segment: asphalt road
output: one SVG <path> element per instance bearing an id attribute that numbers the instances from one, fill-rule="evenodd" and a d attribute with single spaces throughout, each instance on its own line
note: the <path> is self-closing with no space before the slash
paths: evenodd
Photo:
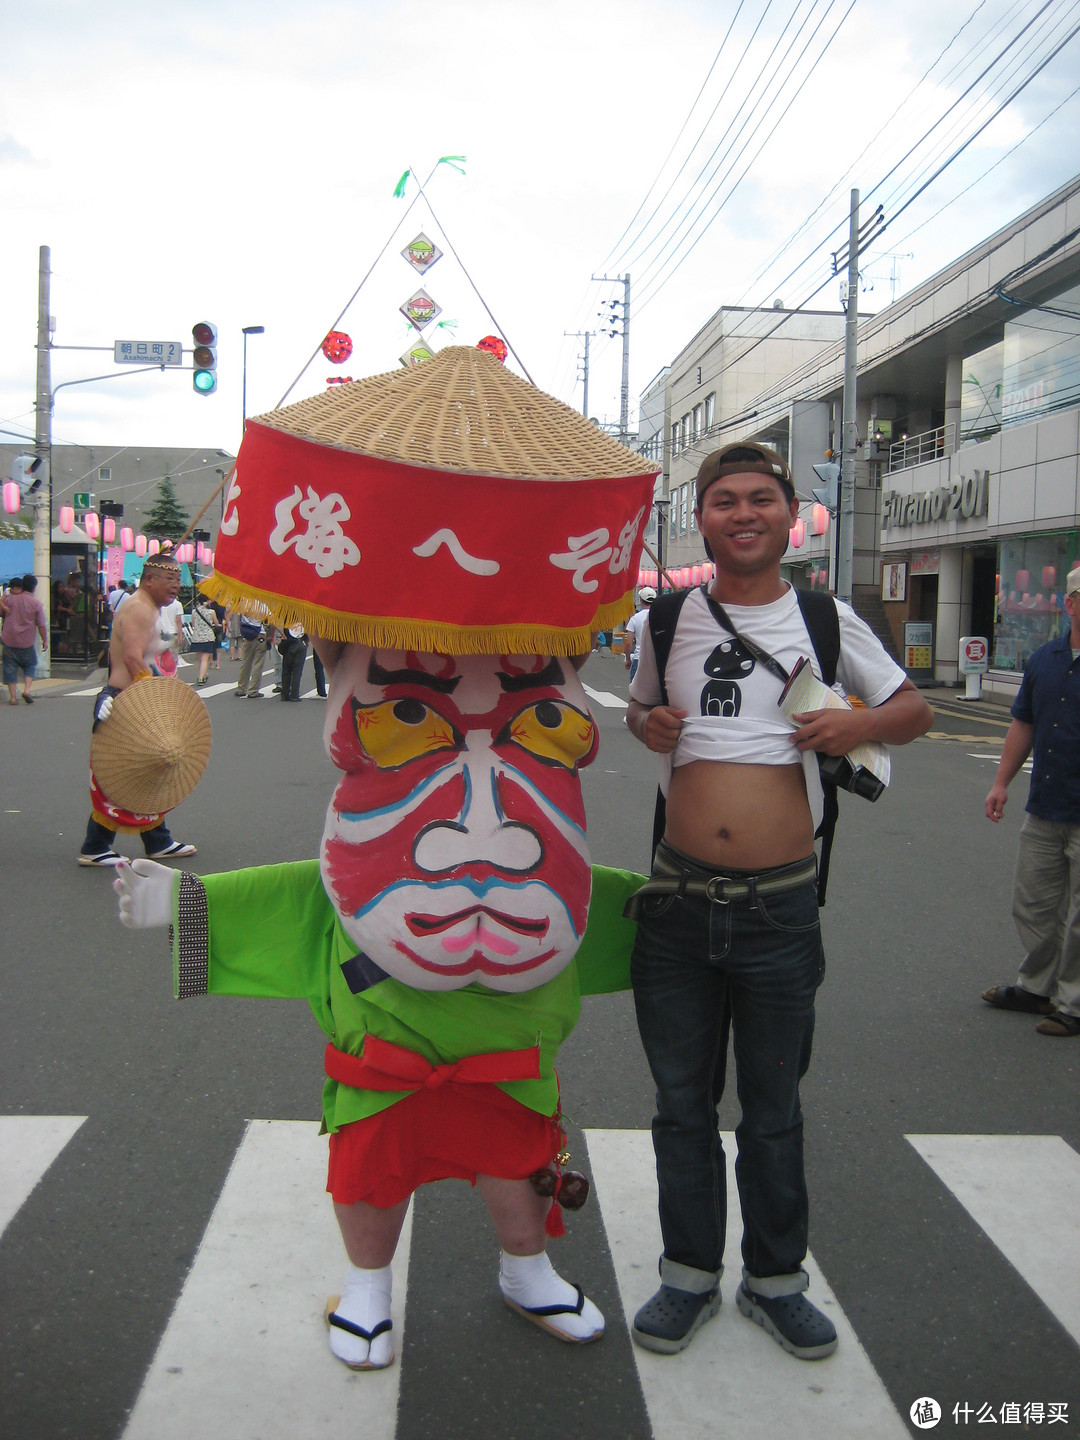
<path id="1" fill-rule="evenodd" d="M 1010 879 L 1025 790 L 1018 778 L 1004 822 L 992 827 L 981 814 L 1008 715 L 946 696 L 931 737 L 894 754 L 894 783 L 877 806 L 844 796 L 823 923 L 828 961 L 811 1071 L 804 1085 L 813 1260 L 849 1330 L 831 1361 L 801 1366 L 733 1313 L 738 1246 L 730 1253 L 722 1316 L 684 1356 L 640 1369 L 627 1330 L 619 1231 L 652 1209 L 647 1151 L 618 1207 L 606 1181 L 555 1251 L 562 1273 L 582 1280 L 609 1320 L 600 1346 L 558 1346 L 502 1309 L 494 1292 L 495 1248 L 477 1196 L 462 1184 L 427 1187 L 414 1202 L 405 1324 L 385 1433 L 407 1440 L 486 1434 L 525 1440 L 553 1429 L 598 1440 L 660 1440 L 663 1436 L 819 1434 L 818 1421 L 780 1425 L 780 1389 L 799 1385 L 806 1416 L 856 1376 L 833 1435 L 920 1434 L 908 1418 L 913 1401 L 931 1395 L 944 1409 L 940 1432 L 963 1430 L 988 1405 L 1002 1424 L 1030 1403 L 1068 1407 L 1054 1435 L 1080 1434 L 1078 1331 L 1053 1287 L 1060 1269 L 1077 1289 L 1077 1199 L 1048 1216 L 1041 1151 L 960 1144 L 954 1137 L 1060 1137 L 1067 1177 L 1080 1149 L 1080 1044 L 1036 1036 L 1031 1018 L 989 1011 L 977 998 L 986 984 L 1013 979 L 1019 954 L 1009 914 Z M 0 872 L 3 898 L 0 1147 L 5 1117 L 84 1116 L 0 1236 L 0 1435 L 6 1440 L 111 1440 L 124 1434 L 156 1353 L 194 1290 L 177 1306 L 251 1120 L 317 1122 L 323 1039 L 303 1005 L 213 998 L 174 1003 L 163 939 L 120 928 L 108 876 L 75 866 L 85 820 L 89 703 L 77 682 L 44 691 L 35 707 L 0 708 Z M 323 702 L 252 704 L 223 693 L 209 698 L 215 742 L 207 776 L 170 822 L 175 836 L 197 843 L 196 873 L 314 856 L 334 775 L 320 747 Z M 558 1067 L 576 1160 L 599 1159 L 606 1132 L 648 1132 L 652 1097 L 627 995 L 591 999 Z M 654 765 L 620 723 L 627 679 L 620 661 L 596 656 L 583 673 L 603 733 L 599 758 L 584 778 L 594 861 L 646 868 Z M 222 1440 L 343 1433 L 313 1411 L 297 1429 L 243 1416 L 213 1427 Z M 221 1306 L 257 1280 L 238 1269 L 219 1280 Z M 327 1364 L 324 1393 L 372 1382 Z M 635 1255 L 641 1299 L 651 1291 L 655 1252 Z M 978 1208 L 1009 1192 L 1019 1197 L 995 1224 Z M 671 1418 L 683 1403 L 710 1415 L 700 1430 Z M 276 1177 L 265 1173 L 245 1200 L 252 1210 Z M 722 1104 L 722 1128 L 733 1129 L 738 1109 L 730 1092 Z M 227 1351 L 205 1363 L 239 1374 Z M 876 1384 L 890 1431 L 867 1399 Z M 19 1159 L 14 1149 L 0 1160 L 0 1183 Z M 952 1155 L 962 1180 L 944 1178 Z"/>

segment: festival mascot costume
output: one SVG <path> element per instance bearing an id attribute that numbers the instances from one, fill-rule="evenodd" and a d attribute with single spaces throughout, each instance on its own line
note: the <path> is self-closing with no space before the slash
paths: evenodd
<path id="1" fill-rule="evenodd" d="M 428 1181 L 462 1177 L 480 1188 L 502 1247 L 498 1285 L 508 1306 L 563 1341 L 590 1342 L 604 1333 L 600 1310 L 551 1266 L 545 1246 L 585 1183 L 560 1169 L 566 1160 L 554 1055 L 577 1021 L 581 995 L 627 988 L 634 927 L 621 910 L 644 877 L 590 865 L 579 771 L 596 755 L 597 733 L 576 671 L 597 632 L 628 616 L 656 469 L 480 350 L 452 346 L 417 367 L 348 384 L 249 422 L 226 500 L 210 593 L 234 608 L 302 625 L 315 637 L 330 679 L 324 745 L 341 776 L 328 809 L 320 859 L 195 878 L 140 860 L 118 873 L 121 917 L 129 926 L 172 925 L 175 992 L 306 998 L 327 1037 L 323 1114 L 331 1145 L 328 1184 L 351 1266 L 344 1288 L 326 1307 L 332 1353 L 353 1369 L 379 1369 L 392 1362 L 391 1262 L 412 1191 Z"/>

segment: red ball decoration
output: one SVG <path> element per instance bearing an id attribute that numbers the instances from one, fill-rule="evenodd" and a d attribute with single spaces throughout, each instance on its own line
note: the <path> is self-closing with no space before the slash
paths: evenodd
<path id="1" fill-rule="evenodd" d="M 331 330 L 325 338 L 321 347 L 323 355 L 332 363 L 341 364 L 348 360 L 353 351 L 353 343 L 350 336 L 344 332 Z"/>
<path id="2" fill-rule="evenodd" d="M 501 362 L 505 363 L 508 352 L 507 346 L 503 340 L 495 336 L 489 335 L 482 338 L 478 343 L 476 348 L 492 355 Z"/>

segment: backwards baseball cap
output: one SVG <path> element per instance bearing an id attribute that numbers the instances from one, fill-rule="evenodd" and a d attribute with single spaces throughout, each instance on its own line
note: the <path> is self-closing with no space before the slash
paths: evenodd
<path id="1" fill-rule="evenodd" d="M 704 493 L 714 481 L 727 476 L 745 473 L 761 473 L 777 479 L 791 498 L 795 498 L 796 492 L 790 467 L 780 454 L 771 448 L 754 443 L 734 442 L 707 456 L 699 469 L 696 480 L 697 502 L 700 507 Z"/>
<path id="2" fill-rule="evenodd" d="M 1080 565 L 1070 571 L 1067 576 L 1065 590 L 1066 595 L 1080 593 Z"/>

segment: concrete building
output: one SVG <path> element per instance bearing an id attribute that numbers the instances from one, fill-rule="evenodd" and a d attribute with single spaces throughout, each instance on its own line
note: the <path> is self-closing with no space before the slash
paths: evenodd
<path id="1" fill-rule="evenodd" d="M 235 458 L 223 450 L 196 449 L 174 447 L 53 445 L 52 452 L 52 524 L 56 525 L 61 505 L 72 504 L 76 495 L 90 494 L 92 509 L 101 499 L 124 504 L 123 525 L 129 525 L 137 533 L 145 529 L 145 516 L 155 505 L 162 479 L 171 478 L 178 502 L 192 519 L 214 492 Z M 16 456 L 33 452 L 32 440 L 20 445 L 0 444 L 0 478 L 9 479 Z M 220 503 L 210 508 L 200 525 L 215 534 L 221 511 Z M 76 519 L 84 513 L 82 505 L 76 508 Z"/>
<path id="2" fill-rule="evenodd" d="M 1080 182 L 1079 176 L 877 315 L 859 321 L 857 422 L 861 445 L 857 467 L 853 589 L 857 609 L 882 606 L 896 647 L 910 669 L 945 684 L 960 683 L 959 638 L 978 635 L 988 641 L 990 669 L 983 687 L 1007 700 L 1014 694 L 1031 651 L 1061 629 L 1064 576 L 1080 559 Z M 723 439 L 787 440 L 797 484 L 807 495 L 814 480 L 809 464 L 840 444 L 844 342 L 838 337 L 790 369 L 777 385 L 739 385 L 739 410 Z M 795 583 L 832 584 L 837 526 L 814 537 L 807 504 L 805 541 L 785 557 Z M 673 457 L 671 492 L 686 482 Z"/>

